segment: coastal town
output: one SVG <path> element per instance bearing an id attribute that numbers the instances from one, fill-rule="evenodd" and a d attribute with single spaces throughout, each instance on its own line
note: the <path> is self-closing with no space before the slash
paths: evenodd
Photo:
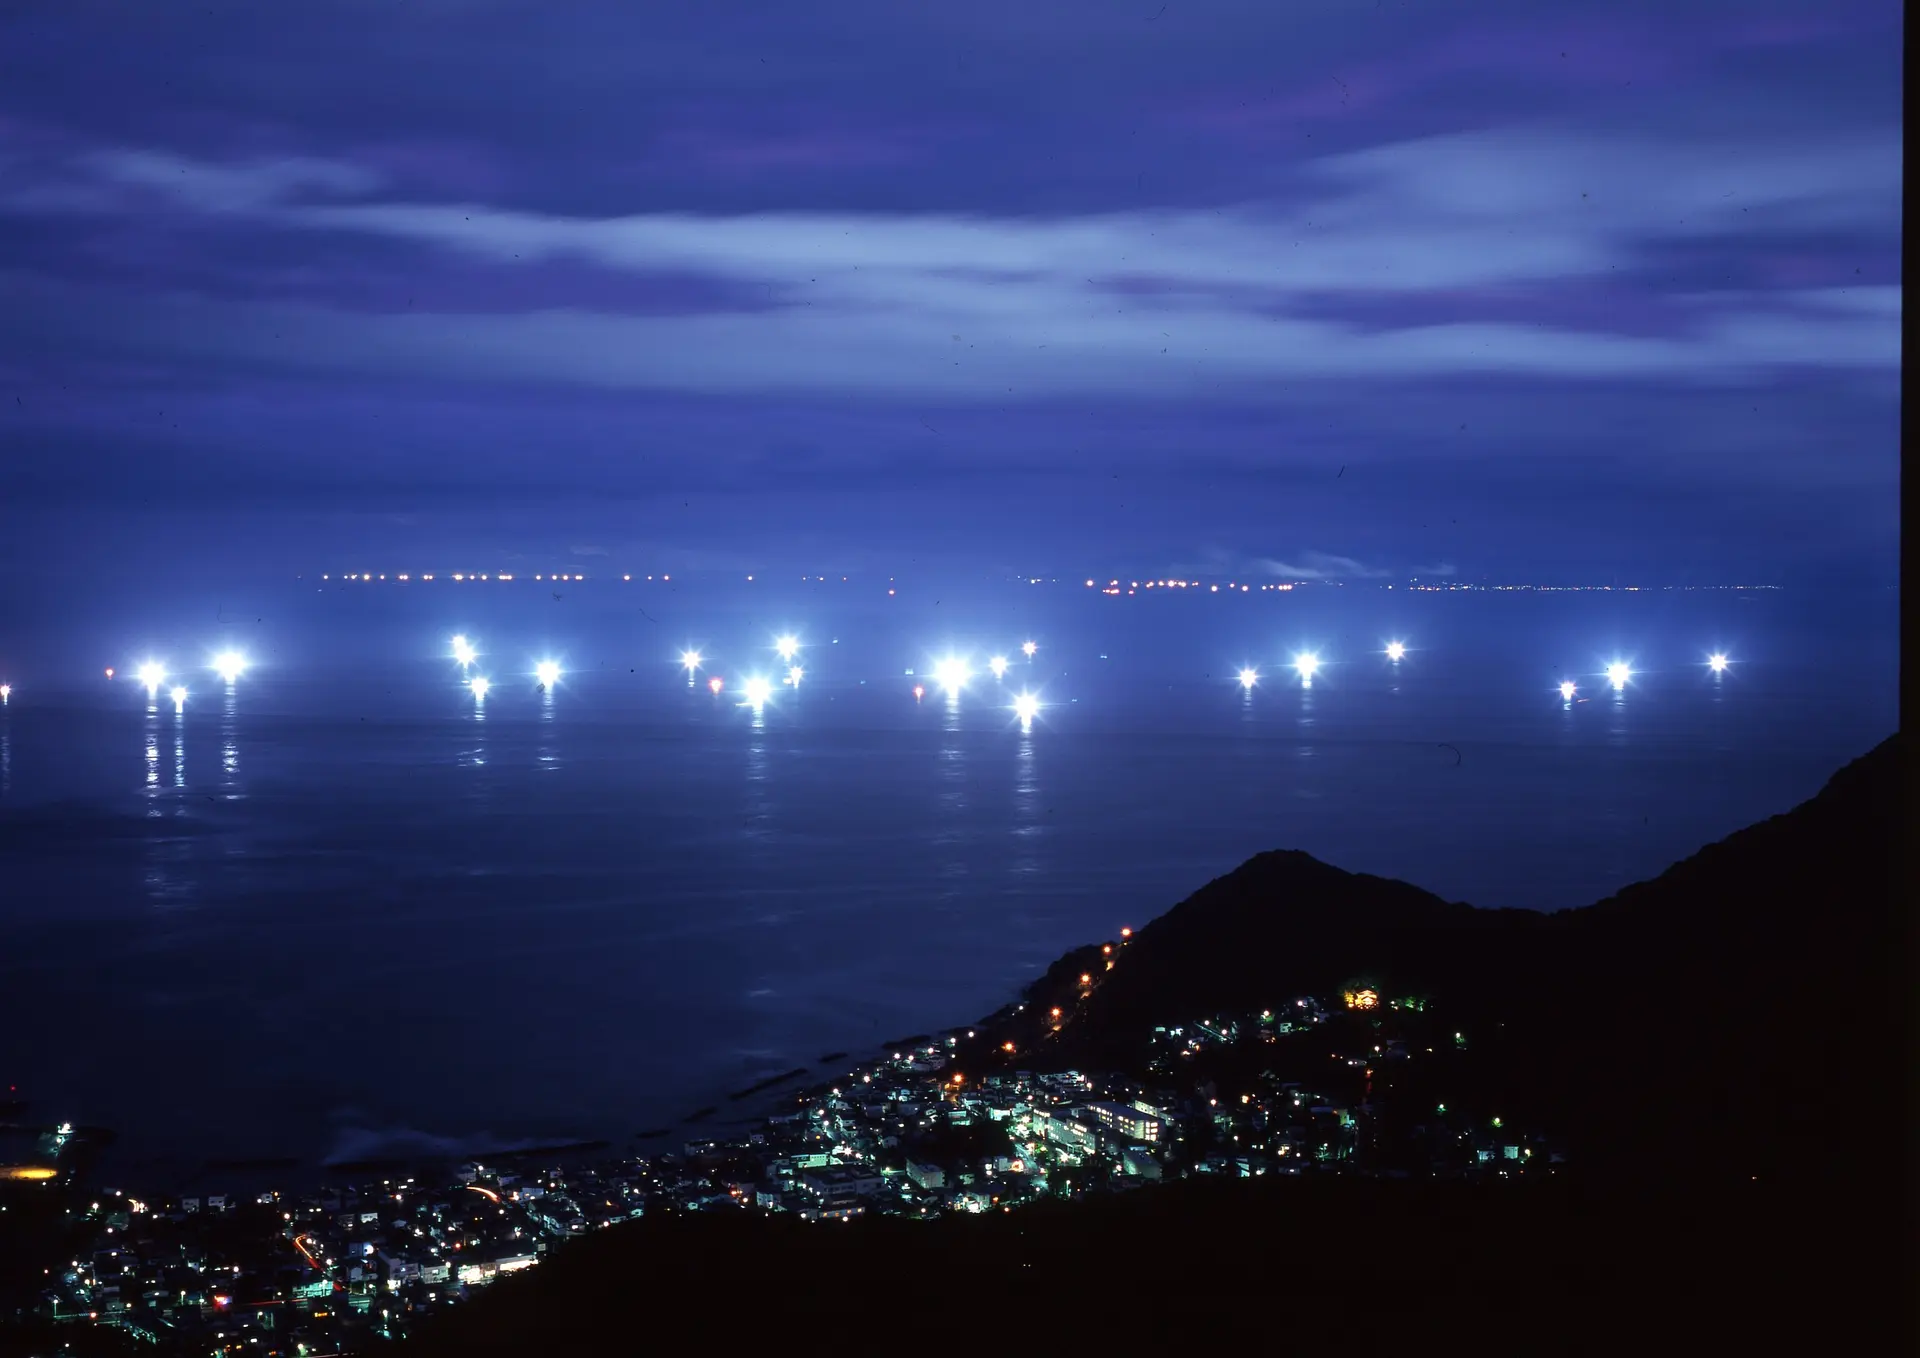
<path id="1" fill-rule="evenodd" d="M 70 1326 L 115 1327 L 145 1351 L 285 1355 L 352 1352 L 404 1336 L 427 1315 L 540 1262 L 569 1241 L 651 1213 L 779 1212 L 826 1224 L 882 1213 L 911 1218 L 1014 1210 L 1041 1199 L 1127 1191 L 1190 1176 L 1357 1175 L 1516 1179 L 1553 1175 L 1565 1160 L 1561 1147 L 1490 1112 L 1427 1099 L 1433 1081 L 1417 1077 L 1469 1046 L 1468 1034 L 1443 1030 L 1420 997 L 1387 998 L 1364 986 L 1329 998 L 1294 997 L 1256 1013 L 1215 1015 L 1151 1030 L 1133 1076 L 1028 1064 L 1009 1033 L 1030 1031 L 1036 1018 L 1022 1002 L 970 1029 L 920 1037 L 851 1068 L 835 1082 L 786 1095 L 759 1125 L 642 1154 L 478 1161 L 309 1191 L 154 1198 L 11 1168 L 9 1191 L 68 1193 L 67 1232 L 24 1319 L 59 1335 Z M 1037 1016 L 1041 1029 L 1057 1031 L 1065 1016 L 1057 1009 Z"/>

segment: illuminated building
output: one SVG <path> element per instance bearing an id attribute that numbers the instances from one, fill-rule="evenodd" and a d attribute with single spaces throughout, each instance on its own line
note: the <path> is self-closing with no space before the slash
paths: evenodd
<path id="1" fill-rule="evenodd" d="M 1102 1126 L 1135 1141 L 1157 1143 L 1162 1139 L 1164 1124 L 1160 1118 L 1129 1106 L 1106 1102 L 1098 1102 L 1087 1105 L 1087 1112 Z"/>
<path id="2" fill-rule="evenodd" d="M 1068 1115 L 1063 1109 L 1034 1108 L 1031 1117 L 1043 1140 L 1066 1151 L 1080 1153 L 1090 1152 L 1095 1148 L 1096 1140 L 1094 1132 L 1084 1123 Z"/>

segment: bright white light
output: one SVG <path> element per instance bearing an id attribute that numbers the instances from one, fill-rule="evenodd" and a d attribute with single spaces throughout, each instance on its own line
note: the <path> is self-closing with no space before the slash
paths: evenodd
<path id="1" fill-rule="evenodd" d="M 745 699 L 748 705 L 758 708 L 764 705 L 770 696 L 772 687 L 764 677 L 755 677 L 747 680 L 744 687 Z"/>
<path id="2" fill-rule="evenodd" d="M 136 671 L 137 679 L 151 692 L 156 691 L 165 679 L 167 673 L 165 667 L 157 662 L 148 661 L 140 665 Z"/>
<path id="3" fill-rule="evenodd" d="M 1606 672 L 1606 676 L 1615 689 L 1622 689 L 1633 675 L 1628 663 L 1616 661 L 1608 665 Z"/>
<path id="4" fill-rule="evenodd" d="M 1708 660 L 1708 666 L 1716 673 L 1721 673 L 1725 671 L 1728 665 L 1728 657 L 1723 653 L 1713 653 Z"/>
<path id="5" fill-rule="evenodd" d="M 542 687 L 550 689 L 559 681 L 562 672 L 559 663 L 549 660 L 537 663 L 535 673 L 537 681 Z"/>
<path id="6" fill-rule="evenodd" d="M 227 651 L 215 656 L 212 667 L 220 674 L 224 682 L 232 685 L 248 666 L 248 660 L 236 651 Z"/>
<path id="7" fill-rule="evenodd" d="M 797 689 L 804 672 L 803 667 L 796 665 L 790 667 L 786 682 Z"/>
<path id="8" fill-rule="evenodd" d="M 454 657 L 458 663 L 464 666 L 471 666 L 477 658 L 477 652 L 465 635 L 459 635 L 452 638 L 452 648 Z"/>
<path id="9" fill-rule="evenodd" d="M 484 699 L 490 688 L 490 680 L 483 676 L 478 676 L 471 679 L 469 683 L 470 690 L 476 699 Z"/>
<path id="10" fill-rule="evenodd" d="M 1029 640 L 1024 642 L 1021 649 L 1026 657 L 1031 659 L 1037 650 L 1037 646 L 1035 642 Z"/>
<path id="11" fill-rule="evenodd" d="M 709 687 L 711 692 L 717 695 L 721 692 L 724 686 L 724 680 L 718 676 L 714 676 L 709 681 Z"/>
<path id="12" fill-rule="evenodd" d="M 1294 666 L 1303 680 L 1310 682 L 1320 664 L 1319 658 L 1316 654 L 1309 652 L 1303 652 L 1294 659 Z"/>
<path id="13" fill-rule="evenodd" d="M 1024 692 L 1016 697 L 1012 708 L 1023 723 L 1030 722 L 1040 709 L 1040 703 L 1037 697 L 1029 693 Z"/>
<path id="14" fill-rule="evenodd" d="M 10 702 L 11 688 L 10 684 L 0 684 L 0 703 Z"/>
<path id="15" fill-rule="evenodd" d="M 1005 656 L 994 656 L 990 661 L 990 667 L 996 679 L 1003 679 L 1009 662 Z"/>
<path id="16" fill-rule="evenodd" d="M 681 659 L 682 666 L 687 670 L 690 676 L 697 670 L 702 662 L 702 655 L 698 650 L 690 649 L 683 652 Z"/>
<path id="17" fill-rule="evenodd" d="M 799 646 L 797 639 L 790 634 L 778 638 L 776 642 L 776 648 L 783 661 L 791 662 Z"/>
<path id="18" fill-rule="evenodd" d="M 935 678 L 950 695 L 957 694 L 971 678 L 970 668 L 962 661 L 953 657 L 949 657 L 936 665 Z"/>
<path id="19" fill-rule="evenodd" d="M 1577 690 L 1574 681 L 1566 680 L 1559 685 L 1559 691 L 1562 699 L 1570 702 Z"/>
<path id="20" fill-rule="evenodd" d="M 1386 648 L 1386 654 L 1390 660 L 1397 662 L 1403 658 L 1406 649 L 1403 642 L 1395 641 L 1388 644 Z"/>
<path id="21" fill-rule="evenodd" d="M 1238 678 L 1244 689 L 1250 690 L 1257 684 L 1259 676 L 1255 668 L 1247 667 L 1240 670 Z"/>
<path id="22" fill-rule="evenodd" d="M 188 690 L 182 686 L 175 686 L 171 690 L 169 695 L 174 704 L 177 711 L 181 711 L 188 696 Z"/>

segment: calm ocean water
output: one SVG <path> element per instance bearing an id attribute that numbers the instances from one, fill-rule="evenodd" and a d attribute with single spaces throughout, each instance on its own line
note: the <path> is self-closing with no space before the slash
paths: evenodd
<path id="1" fill-rule="evenodd" d="M 525 607 L 305 596 L 225 631 L 173 621 L 100 651 L 122 680 L 74 667 L 29 686 L 14 650 L 15 700 L 0 713 L 0 1075 L 44 1113 L 119 1128 L 128 1166 L 186 1165 L 211 1156 L 336 1156 L 630 1133 L 662 1124 L 768 1073 L 984 1014 L 1066 947 L 1144 921 L 1257 851 L 1285 846 L 1480 904 L 1558 908 L 1586 903 L 1802 798 L 1896 726 L 1896 603 L 1717 596 L 1384 596 L 1372 593 L 1290 610 L 1204 601 L 995 609 L 792 601 L 775 613 L 660 599 L 556 615 Z M 801 633 L 806 677 L 757 713 L 686 682 L 672 661 L 683 639 L 701 643 L 733 691 L 748 670 L 779 671 L 769 640 L 784 625 Z M 150 643 L 193 689 L 182 714 L 123 678 Z M 495 688 L 477 705 L 442 652 L 453 630 L 473 634 Z M 972 654 L 979 677 L 950 705 L 924 676 L 949 644 Z M 202 649 L 238 637 L 258 663 L 230 692 L 200 665 Z M 1281 667 L 1297 645 L 1320 646 L 1329 663 L 1309 690 Z M 1596 673 L 1617 652 L 1640 671 L 1618 698 Z M 1006 707 L 1023 687 L 1048 704 L 1026 732 Z M 549 651 L 570 667 L 550 696 L 528 674 Z M 1736 664 L 1717 680 L 1698 662 L 1722 645 Z M 984 672 L 994 649 L 1015 660 L 1003 686 Z M 1378 649 L 1395 634 L 1413 649 L 1396 667 Z M 1250 694 L 1231 679 L 1242 662 L 1265 675 Z M 1571 706 L 1552 690 L 1565 674 L 1583 687 Z"/>

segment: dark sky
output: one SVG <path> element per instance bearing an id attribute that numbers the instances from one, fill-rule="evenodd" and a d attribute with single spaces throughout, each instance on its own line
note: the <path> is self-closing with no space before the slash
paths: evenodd
<path id="1" fill-rule="evenodd" d="M 0 25 L 0 566 L 231 570 L 499 568 L 577 561 L 664 570 L 970 568 L 1071 574 L 1217 567 L 1303 577 L 1446 572 L 1504 579 L 1892 579 L 1897 545 L 1901 7 L 1892 1 L 1176 0 L 634 4 L 581 0 L 308 0 L 300 4 L 13 3 Z"/>

